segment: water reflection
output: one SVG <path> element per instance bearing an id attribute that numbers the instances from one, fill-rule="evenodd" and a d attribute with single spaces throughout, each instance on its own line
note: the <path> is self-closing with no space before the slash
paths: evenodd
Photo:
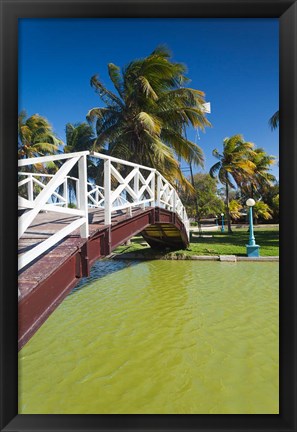
<path id="1" fill-rule="evenodd" d="M 76 292 L 85 287 L 91 283 L 113 273 L 121 270 L 125 268 L 134 265 L 138 265 L 139 261 L 128 260 L 124 261 L 116 261 L 105 259 L 99 260 L 95 262 L 91 269 L 89 277 L 83 277 L 77 285 L 71 292 L 70 295 Z"/>

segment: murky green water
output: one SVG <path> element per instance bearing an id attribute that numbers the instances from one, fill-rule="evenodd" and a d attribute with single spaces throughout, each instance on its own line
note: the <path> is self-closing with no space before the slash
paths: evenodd
<path id="1" fill-rule="evenodd" d="M 85 414 L 116 413 L 192 413 L 196 414 L 221 413 L 278 413 L 278 263 L 230 263 L 187 261 L 151 261 L 139 263 L 117 262 L 113 263 L 98 262 L 93 273 L 94 280 L 72 293 L 60 306 L 19 354 L 19 413 Z"/>

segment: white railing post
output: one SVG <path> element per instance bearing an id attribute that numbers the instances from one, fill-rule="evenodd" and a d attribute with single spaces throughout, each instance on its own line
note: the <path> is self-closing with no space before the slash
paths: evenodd
<path id="1" fill-rule="evenodd" d="M 104 162 L 104 221 L 105 225 L 111 225 L 111 163 L 110 159 L 106 159 Z"/>
<path id="2" fill-rule="evenodd" d="M 80 210 L 84 211 L 85 222 L 80 228 L 80 233 L 82 238 L 88 238 L 89 234 L 88 217 L 88 210 L 87 187 L 87 164 L 86 155 L 84 155 L 79 159 L 78 163 L 79 179 L 78 181 L 79 185 L 79 196 Z"/>
<path id="3" fill-rule="evenodd" d="M 160 207 L 161 191 L 162 181 L 161 183 L 161 178 L 158 172 L 156 172 L 157 180 L 157 188 L 156 205 L 158 207 Z"/>
<path id="4" fill-rule="evenodd" d="M 76 183 L 76 194 L 77 208 L 80 208 L 80 192 L 79 181 L 77 178 Z"/>
<path id="5" fill-rule="evenodd" d="M 155 207 L 155 198 L 156 194 L 155 187 L 155 174 L 154 174 L 151 181 L 151 189 L 153 193 L 151 204 L 152 207 Z"/>
<path id="6" fill-rule="evenodd" d="M 174 189 L 173 194 L 173 212 L 176 213 L 176 207 L 177 197 L 177 193 Z"/>
<path id="7" fill-rule="evenodd" d="M 98 188 L 96 188 L 95 195 L 95 200 L 98 206 L 99 198 L 99 192 Z"/>
<path id="8" fill-rule="evenodd" d="M 137 197 L 136 200 L 136 202 L 139 201 L 139 195 L 138 197 L 139 191 L 139 168 L 138 168 L 136 173 L 134 177 L 134 182 L 133 189 Z"/>
<path id="9" fill-rule="evenodd" d="M 28 190 L 28 200 L 32 202 L 34 201 L 33 188 L 33 178 L 32 174 L 29 175 Z"/>
<path id="10" fill-rule="evenodd" d="M 67 209 L 68 205 L 68 185 L 67 178 L 66 176 L 63 186 L 63 196 L 65 200 L 65 206 Z"/>

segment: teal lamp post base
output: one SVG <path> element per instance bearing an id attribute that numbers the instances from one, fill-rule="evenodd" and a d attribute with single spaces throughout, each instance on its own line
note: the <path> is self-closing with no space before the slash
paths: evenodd
<path id="1" fill-rule="evenodd" d="M 258 257 L 260 256 L 259 252 L 260 246 L 258 245 L 246 245 L 247 252 L 247 256 L 250 257 Z"/>

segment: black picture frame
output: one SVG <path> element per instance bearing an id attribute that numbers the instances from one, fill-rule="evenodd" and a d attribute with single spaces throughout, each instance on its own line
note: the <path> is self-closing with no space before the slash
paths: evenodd
<path id="1" fill-rule="evenodd" d="M 64 430 L 81 431 L 97 430 L 102 431 L 185 431 L 189 430 L 210 431 L 296 431 L 296 316 L 297 312 L 296 297 L 296 263 L 297 150 L 297 5 L 295 1 L 277 0 L 197 0 L 187 1 L 165 0 L 137 1 L 63 0 L 59 1 L 19 0 L 1 0 L 1 91 L 0 194 L 1 259 L 0 263 L 1 291 L 1 388 L 0 431 L 60 431 Z M 280 414 L 274 415 L 18 415 L 17 340 L 17 177 L 17 93 L 18 83 L 17 54 L 18 50 L 17 27 L 19 18 L 35 18 L 41 17 L 54 18 L 112 17 L 125 18 L 155 17 L 258 18 L 279 18 L 280 24 L 280 178 L 281 198 L 280 233 Z"/>

